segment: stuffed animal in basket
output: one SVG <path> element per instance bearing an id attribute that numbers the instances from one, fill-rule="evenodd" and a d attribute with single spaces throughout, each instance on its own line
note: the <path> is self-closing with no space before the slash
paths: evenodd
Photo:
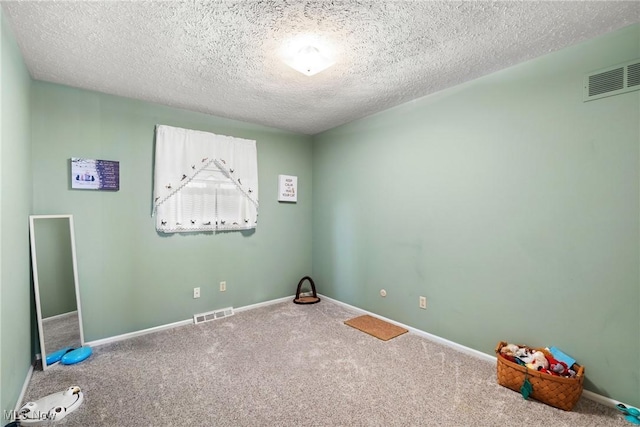
<path id="1" fill-rule="evenodd" d="M 543 352 L 526 348 L 519 348 L 515 353 L 518 358 L 523 361 L 528 369 L 537 370 L 545 369 L 545 370 L 549 368 L 549 363 Z"/>
<path id="2" fill-rule="evenodd" d="M 514 344 L 507 344 L 500 349 L 500 353 L 504 355 L 509 356 L 515 357 L 516 356 L 516 352 L 520 349 L 520 347 Z"/>
<path id="3" fill-rule="evenodd" d="M 514 344 L 507 344 L 500 348 L 500 355 L 507 360 L 514 363 L 518 363 L 518 361 L 515 354 L 519 349 L 520 347 Z"/>
<path id="4" fill-rule="evenodd" d="M 568 367 L 566 363 L 562 361 L 557 360 L 551 356 L 547 355 L 547 359 L 549 362 L 549 369 L 540 369 L 540 371 L 551 375 L 564 377 L 567 378 L 574 378 L 576 375 L 576 371 Z"/>
<path id="5" fill-rule="evenodd" d="M 552 357 L 548 357 L 549 363 L 549 370 L 559 375 L 565 376 L 568 375 L 569 368 L 567 366 L 565 362 L 559 361 Z"/>

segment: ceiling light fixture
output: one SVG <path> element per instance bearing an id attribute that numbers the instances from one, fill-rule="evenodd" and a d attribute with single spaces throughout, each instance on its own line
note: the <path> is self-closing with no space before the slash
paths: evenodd
<path id="1" fill-rule="evenodd" d="M 297 52 L 289 58 L 285 58 L 284 62 L 294 69 L 308 76 L 312 76 L 328 68 L 336 62 L 322 54 L 318 48 L 309 45 L 304 47 L 303 47 Z"/>

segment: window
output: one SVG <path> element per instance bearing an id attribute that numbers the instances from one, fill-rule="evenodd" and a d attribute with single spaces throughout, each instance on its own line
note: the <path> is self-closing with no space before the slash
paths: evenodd
<path id="1" fill-rule="evenodd" d="M 154 175 L 154 209 L 157 230 L 166 233 L 225 230 L 239 230 L 255 228 L 257 223 L 258 209 L 258 185 L 256 141 L 237 138 L 205 132 L 172 127 L 159 124 L 156 128 L 156 145 Z"/>

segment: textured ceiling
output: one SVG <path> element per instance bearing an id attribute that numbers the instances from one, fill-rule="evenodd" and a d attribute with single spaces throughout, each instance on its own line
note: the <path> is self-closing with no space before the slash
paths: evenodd
<path id="1" fill-rule="evenodd" d="M 598 2 L 374 1 L 190 1 L 178 2 L 114 2 L 110 1 L 36 2 L 1 2 L 33 78 L 280 128 L 308 134 L 313 134 L 593 37 L 640 21 L 640 2 L 602 1 Z M 282 62 L 282 49 L 306 34 L 331 52 L 337 64 L 311 78 L 295 71 Z"/>

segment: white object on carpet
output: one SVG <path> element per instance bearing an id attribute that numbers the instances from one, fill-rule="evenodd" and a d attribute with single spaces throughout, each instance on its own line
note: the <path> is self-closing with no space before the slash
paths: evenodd
<path id="1" fill-rule="evenodd" d="M 63 419 L 68 414 L 76 410 L 83 403 L 84 396 L 79 386 L 72 386 L 63 391 L 49 395 L 38 400 L 28 402 L 19 409 L 17 418 L 21 425 L 37 425 L 46 424 Z"/>

